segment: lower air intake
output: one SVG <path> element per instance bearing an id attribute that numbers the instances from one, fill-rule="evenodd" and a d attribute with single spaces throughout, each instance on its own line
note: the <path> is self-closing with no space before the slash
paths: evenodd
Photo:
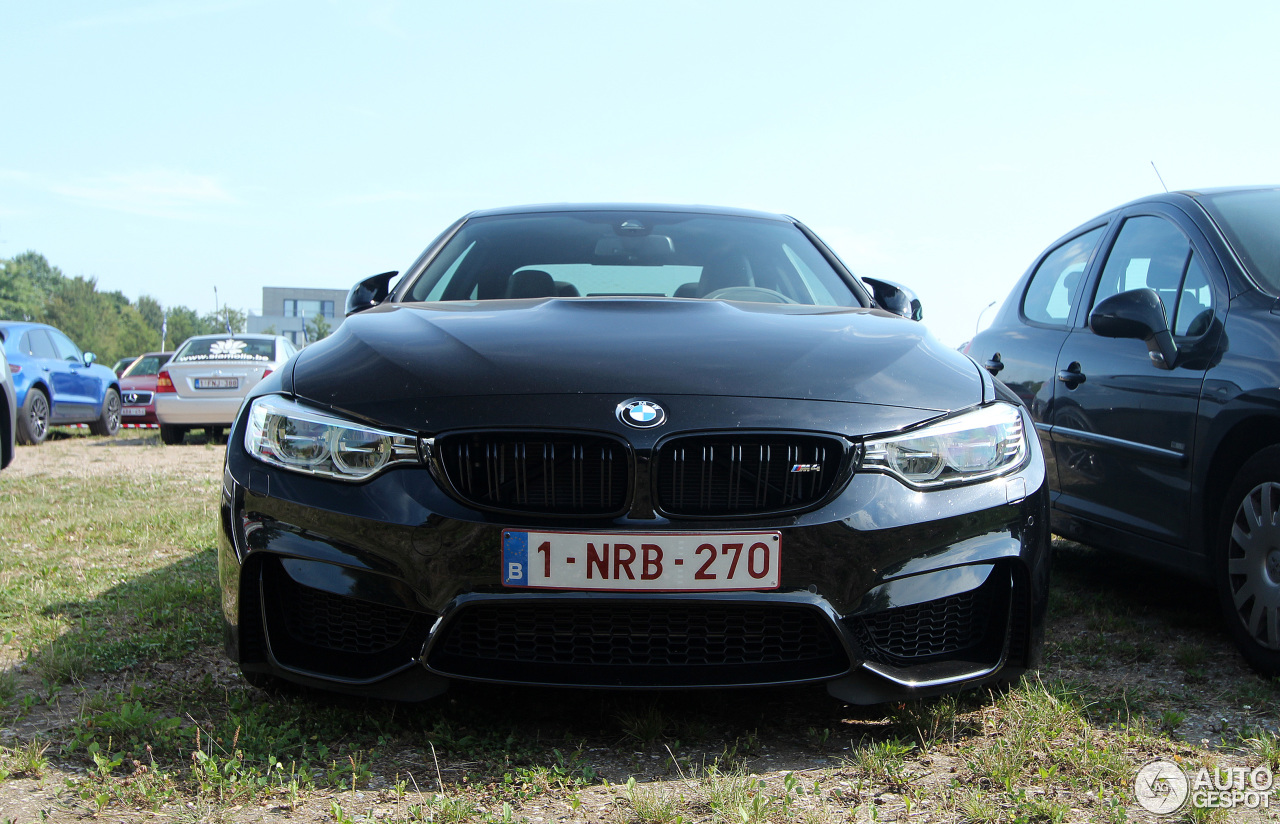
<path id="1" fill-rule="evenodd" d="M 288 667 L 326 677 L 367 680 L 401 669 L 420 654 L 430 625 L 426 614 L 336 594 L 304 585 L 292 579 L 277 559 L 268 559 L 263 564 L 260 584 L 265 616 L 265 636 L 272 654 L 278 662 Z"/>
<path id="2" fill-rule="evenodd" d="M 441 674 L 516 682 L 588 686 L 709 686 L 785 683 L 832 677 L 848 670 L 849 661 L 827 618 L 818 610 L 793 605 L 570 603 L 544 602 L 529 604 L 494 602 L 465 606 L 446 622 L 428 655 L 428 665 Z"/>
<path id="3" fill-rule="evenodd" d="M 946 658 L 970 657 L 976 652 L 999 655 L 998 642 L 1003 639 L 1009 611 L 1010 586 L 1008 573 L 998 567 L 979 588 L 948 597 L 846 619 L 872 659 L 899 666 Z"/>

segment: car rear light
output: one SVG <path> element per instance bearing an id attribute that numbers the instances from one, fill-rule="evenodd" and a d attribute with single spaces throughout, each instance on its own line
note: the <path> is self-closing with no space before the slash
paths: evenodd
<path id="1" fill-rule="evenodd" d="M 264 379 L 271 374 L 273 370 L 269 368 L 268 368 L 266 369 L 265 369 L 262 375 Z"/>
<path id="2" fill-rule="evenodd" d="M 173 383 L 170 375 L 167 370 L 163 370 L 158 373 L 157 378 L 156 393 L 175 393 L 176 389 Z"/>
<path id="3" fill-rule="evenodd" d="M 22 367 L 16 364 L 9 364 L 9 369 L 11 373 L 16 374 L 20 372 Z"/>

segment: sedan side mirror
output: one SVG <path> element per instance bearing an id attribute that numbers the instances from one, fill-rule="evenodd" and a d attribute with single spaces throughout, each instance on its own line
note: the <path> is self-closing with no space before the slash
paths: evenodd
<path id="1" fill-rule="evenodd" d="M 85 366 L 91 366 L 96 360 L 96 355 L 91 352 L 84 352 L 83 355 L 83 361 Z"/>
<path id="2" fill-rule="evenodd" d="M 398 275 L 397 270 L 378 274 L 365 279 L 356 284 L 349 292 L 347 297 L 345 311 L 346 316 L 374 307 L 384 301 L 389 295 L 389 286 L 391 279 Z"/>
<path id="3" fill-rule="evenodd" d="M 915 294 L 906 287 L 890 281 L 867 277 L 861 279 L 871 288 L 874 301 L 881 308 L 911 320 L 920 321 L 923 316 L 922 304 Z"/>
<path id="4" fill-rule="evenodd" d="M 1147 344 L 1152 361 L 1158 366 L 1167 369 L 1173 369 L 1176 363 L 1178 351 L 1169 328 L 1163 304 L 1158 294 L 1150 288 L 1142 288 L 1123 292 L 1106 298 L 1095 306 L 1089 317 L 1089 324 L 1093 332 L 1099 336 L 1111 338 L 1130 338 L 1144 340 Z"/>

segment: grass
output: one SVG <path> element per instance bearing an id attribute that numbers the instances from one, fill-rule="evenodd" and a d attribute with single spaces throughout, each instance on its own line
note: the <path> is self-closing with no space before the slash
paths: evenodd
<path id="1" fill-rule="evenodd" d="M 1213 697 L 1195 680 L 1117 687 L 1105 673 L 1155 664 L 1177 674 L 1217 668 L 1221 660 L 1193 634 L 1212 626 L 1212 617 L 1160 602 L 1131 604 L 1116 595 L 1126 578 L 1086 552 L 1062 558 L 1051 604 L 1058 632 L 1051 627 L 1048 672 L 996 695 L 974 693 L 873 708 L 840 706 L 819 689 L 639 694 L 517 690 L 471 685 L 427 705 L 396 705 L 293 690 L 267 692 L 249 687 L 221 659 L 215 557 L 217 471 L 191 472 L 181 465 L 170 472 L 3 478 L 6 494 L 0 501 L 0 809 L 7 784 L 32 780 L 67 788 L 56 801 L 76 815 L 142 820 L 153 814 L 185 820 L 231 820 L 245 805 L 280 808 L 299 821 L 364 821 L 477 823 L 541 819 L 634 821 L 642 824 L 876 821 L 895 820 L 1002 822 L 1125 821 L 1133 801 L 1128 787 L 1138 767 L 1155 756 L 1280 767 L 1280 745 L 1268 714 L 1280 692 L 1275 684 L 1247 676 L 1216 685 Z M 1212 752 L 1176 738 L 1211 706 L 1239 712 L 1234 749 Z M 1194 632 L 1169 645 L 1155 641 L 1151 623 L 1167 614 L 1172 632 Z"/>
<path id="2" fill-rule="evenodd" d="M 7 641 L 0 650 L 23 657 L 41 678 L 54 684 L 79 680 L 90 673 L 114 672 L 146 660 L 174 660 L 216 639 L 216 571 L 214 561 L 217 479 L 143 475 L 98 477 L 93 483 L 64 478 L 5 478 L 6 493 L 0 505 L 0 626 Z M 0 697 L 10 690 L 0 685 Z"/>

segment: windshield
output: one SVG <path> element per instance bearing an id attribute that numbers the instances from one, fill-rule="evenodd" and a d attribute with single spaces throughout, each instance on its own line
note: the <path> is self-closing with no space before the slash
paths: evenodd
<path id="1" fill-rule="evenodd" d="M 1280 295 L 1280 189 L 1261 189 L 1201 195 L 1197 198 L 1216 223 L 1257 284 L 1273 295 Z"/>
<path id="2" fill-rule="evenodd" d="M 275 346 L 275 339 L 248 338 L 191 338 L 178 349 L 173 358 L 175 363 L 217 360 L 244 361 L 273 361 Z"/>
<path id="3" fill-rule="evenodd" d="M 469 220 L 410 286 L 403 299 L 413 301 L 444 301 L 564 297 L 664 297 L 838 306 L 861 306 L 853 291 L 803 233 L 789 222 L 759 218 L 678 213 L 586 211 L 481 217 Z"/>
<path id="4" fill-rule="evenodd" d="M 157 375 L 160 369 L 169 359 L 169 354 L 155 355 L 151 354 L 145 355 L 136 360 L 125 371 L 120 377 L 130 377 L 153 376 Z"/>

